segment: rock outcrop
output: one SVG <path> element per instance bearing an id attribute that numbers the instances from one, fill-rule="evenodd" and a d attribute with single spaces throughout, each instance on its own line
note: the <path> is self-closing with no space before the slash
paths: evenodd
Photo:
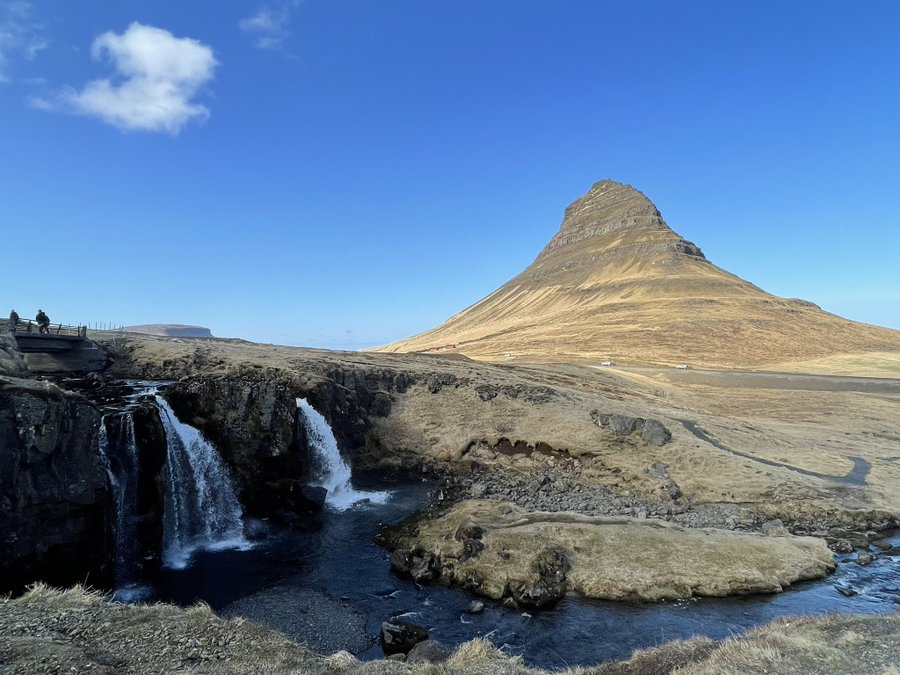
<path id="1" fill-rule="evenodd" d="M 110 497 L 106 473 L 99 460 L 97 438 L 100 421 L 100 412 L 80 396 L 68 393 L 49 383 L 26 380 L 7 379 L 0 382 L 0 550 L 0 590 L 10 591 L 37 579 L 64 585 L 80 580 L 101 586 L 109 577 Z"/>
<path id="2" fill-rule="evenodd" d="M 611 430 L 616 436 L 627 437 L 636 434 L 648 445 L 663 446 L 671 440 L 672 435 L 666 426 L 657 420 L 639 418 L 618 414 L 603 414 L 594 409 L 591 413 L 591 418 L 598 426 Z"/>
<path id="3" fill-rule="evenodd" d="M 286 371 L 250 372 L 212 377 L 196 376 L 183 379 L 165 390 L 164 395 L 180 419 L 201 430 L 220 452 L 235 476 L 244 506 L 253 515 L 287 514 L 292 509 L 300 515 L 314 510 L 320 496 L 302 489 L 302 482 L 309 478 L 310 450 L 298 417 L 297 398 L 305 398 L 329 420 L 340 446 L 352 452 L 365 447 L 372 420 L 387 416 L 392 408 L 392 392 L 405 392 L 412 382 L 407 375 L 388 370 L 355 370 L 327 369 L 319 373 L 306 373 L 303 378 Z"/>
<path id="4" fill-rule="evenodd" d="M 17 377 L 28 377 L 28 369 L 21 353 L 19 351 L 15 339 L 6 334 L 0 334 L 0 376 Z"/>
<path id="5" fill-rule="evenodd" d="M 129 407 L 127 411 L 107 413 L 104 420 L 109 445 L 107 461 L 115 474 L 123 476 L 122 480 L 134 483 L 134 502 L 126 507 L 129 511 L 128 515 L 135 524 L 135 541 L 127 543 L 133 552 L 133 563 L 146 571 L 154 571 L 161 563 L 163 535 L 163 520 L 165 496 L 165 468 L 167 460 L 167 441 L 156 404 L 150 397 Z M 124 444 L 129 442 L 127 428 L 130 424 L 132 430 L 135 454 L 132 458 Z M 120 465 L 121 461 L 134 461 L 127 476 Z"/>

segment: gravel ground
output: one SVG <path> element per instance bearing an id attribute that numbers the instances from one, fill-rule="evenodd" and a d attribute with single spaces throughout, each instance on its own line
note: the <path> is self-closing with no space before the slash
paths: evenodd
<path id="1" fill-rule="evenodd" d="M 603 485 L 588 486 L 580 482 L 577 462 L 570 460 L 554 460 L 553 464 L 546 462 L 533 475 L 519 477 L 511 473 L 480 468 L 464 474 L 454 473 L 447 476 L 449 498 L 495 499 L 512 502 L 531 511 L 570 511 L 595 516 L 629 516 L 639 518 L 656 518 L 676 523 L 686 527 L 705 527 L 759 529 L 764 519 L 750 510 L 734 504 L 711 504 L 689 505 L 678 499 L 661 495 L 658 501 L 635 496 L 619 496 Z"/>
<path id="2" fill-rule="evenodd" d="M 323 593 L 318 591 L 280 586 L 258 592 L 240 599 L 224 608 L 219 614 L 224 618 L 242 617 L 281 632 L 301 644 L 316 652 L 328 654 L 344 649 L 355 654 L 364 651 L 374 643 L 377 637 L 367 635 L 365 618 L 347 604 L 333 600 Z"/>

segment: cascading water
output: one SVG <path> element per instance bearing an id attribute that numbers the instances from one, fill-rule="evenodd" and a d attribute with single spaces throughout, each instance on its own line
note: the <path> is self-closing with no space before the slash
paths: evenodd
<path id="1" fill-rule="evenodd" d="M 163 526 L 163 565 L 178 569 L 186 566 L 196 550 L 219 550 L 227 548 L 242 548 L 249 545 L 243 535 L 243 513 L 228 471 L 217 452 L 198 430 L 180 421 L 163 398 L 154 394 L 167 440 L 167 460 Z"/>
<path id="2" fill-rule="evenodd" d="M 390 492 L 374 492 L 358 491 L 353 488 L 351 480 L 351 469 L 341 455 L 334 433 L 325 418 L 303 398 L 297 398 L 296 402 L 308 440 L 314 454 L 314 479 L 321 486 L 327 489 L 326 504 L 338 511 L 343 511 L 360 502 L 366 501 L 379 504 L 386 502 L 390 496 Z"/>
<path id="3" fill-rule="evenodd" d="M 99 432 L 99 450 L 108 474 L 113 495 L 114 513 L 113 529 L 114 549 L 114 595 L 118 600 L 133 601 L 144 599 L 150 590 L 139 582 L 142 554 L 137 533 L 139 455 L 135 440 L 133 417 L 128 410 L 122 413 L 103 415 Z M 111 437 L 109 429 L 112 417 L 119 423 L 112 425 L 115 430 Z"/>

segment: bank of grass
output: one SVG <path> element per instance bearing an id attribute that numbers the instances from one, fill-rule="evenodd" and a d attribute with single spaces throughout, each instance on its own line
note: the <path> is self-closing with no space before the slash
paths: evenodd
<path id="1" fill-rule="evenodd" d="M 221 620 L 205 604 L 186 609 L 163 604 L 128 606 L 108 602 L 102 596 L 79 587 L 62 591 L 39 585 L 18 599 L 0 598 L 0 671 L 3 675 L 39 673 L 89 673 L 138 675 L 164 673 L 247 675 L 323 673 L 373 675 L 408 673 L 414 675 L 542 675 L 545 671 L 528 668 L 520 658 L 510 658 L 482 638 L 460 645 L 445 664 L 407 664 L 384 660 L 362 663 L 345 651 L 328 656 L 317 655 L 276 632 L 240 619 Z M 656 675 L 676 672 L 682 675 L 725 675 L 742 673 L 797 674 L 864 672 L 880 675 L 900 675 L 900 614 L 884 616 L 831 616 L 781 619 L 719 643 L 702 636 L 635 652 L 628 660 L 565 670 L 565 675 Z"/>
<path id="2" fill-rule="evenodd" d="M 684 675 L 719 675 L 767 673 L 846 673 L 863 672 L 896 675 L 900 661 L 900 614 L 888 616 L 861 616 L 831 615 L 823 617 L 789 618 L 780 619 L 753 630 L 741 637 L 725 641 L 710 653 L 708 657 L 684 669 Z"/>
<path id="3" fill-rule="evenodd" d="M 635 599 L 644 601 L 780 591 L 796 581 L 822 577 L 835 568 L 833 555 L 821 538 L 743 534 L 723 530 L 682 528 L 662 521 L 585 516 L 580 514 L 529 512 L 510 503 L 482 500 L 468 500 L 458 503 L 440 517 L 419 521 L 416 534 L 397 541 L 397 547 L 429 551 L 441 559 L 444 573 L 450 581 L 495 599 L 514 594 L 517 588 L 533 586 L 539 579 L 536 560 L 548 548 L 563 551 L 571 566 L 567 576 L 568 589 L 588 597 L 607 599 Z M 480 527 L 483 549 L 473 556 L 467 554 L 459 533 Z"/>

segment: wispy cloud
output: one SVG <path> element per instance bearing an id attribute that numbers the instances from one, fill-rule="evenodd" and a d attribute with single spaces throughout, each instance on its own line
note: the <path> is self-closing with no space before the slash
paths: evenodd
<path id="1" fill-rule="evenodd" d="M 295 10 L 299 7 L 301 0 L 285 0 L 278 3 L 261 6 L 255 15 L 241 20 L 239 26 L 241 30 L 255 36 L 255 43 L 258 48 L 274 50 L 281 49 L 290 34 L 289 25 Z"/>
<path id="2" fill-rule="evenodd" d="M 134 22 L 121 34 L 106 32 L 94 41 L 91 54 L 95 60 L 107 60 L 115 70 L 114 78 L 94 79 L 79 90 L 69 88 L 54 100 L 32 99 L 30 104 L 40 109 L 58 109 L 96 117 L 123 130 L 162 132 L 177 135 L 190 120 L 207 118 L 210 110 L 194 101 L 201 87 L 212 79 L 217 62 L 210 47 L 194 39 L 174 37 L 168 30 Z"/>
<path id="3" fill-rule="evenodd" d="M 43 33 L 43 26 L 33 17 L 33 7 L 32 3 L 20 0 L 0 2 L 0 83 L 4 83 L 9 81 L 8 69 L 11 62 L 18 57 L 28 60 L 33 60 L 39 52 L 46 48 L 49 44 Z"/>

